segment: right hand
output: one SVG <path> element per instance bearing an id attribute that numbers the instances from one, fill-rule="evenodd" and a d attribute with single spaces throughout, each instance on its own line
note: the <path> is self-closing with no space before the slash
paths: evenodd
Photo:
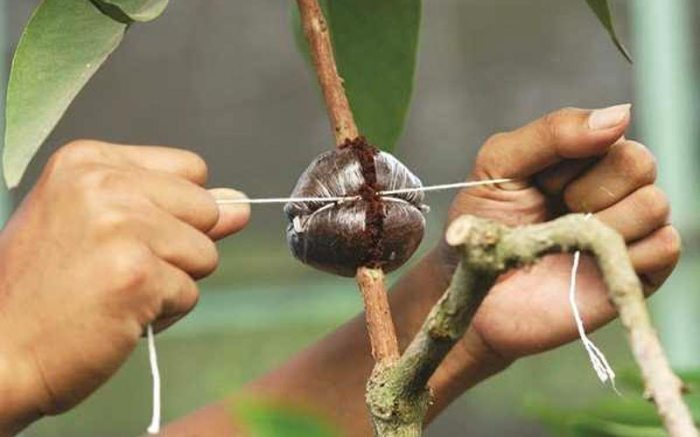
<path id="1" fill-rule="evenodd" d="M 50 160 L 39 180 L 0 235 L 0 409 L 0 434 L 16 432 L 38 417 L 63 412 L 84 399 L 115 372 L 135 347 L 148 324 L 153 323 L 156 330 L 164 329 L 190 311 L 197 302 L 198 292 L 195 280 L 211 273 L 217 267 L 218 255 L 213 240 L 240 230 L 248 222 L 250 210 L 247 205 L 216 206 L 215 198 L 233 198 L 244 196 L 233 190 L 207 190 L 203 188 L 208 170 L 202 159 L 190 152 L 159 147 L 118 146 L 92 141 L 78 141 L 61 148 Z"/>

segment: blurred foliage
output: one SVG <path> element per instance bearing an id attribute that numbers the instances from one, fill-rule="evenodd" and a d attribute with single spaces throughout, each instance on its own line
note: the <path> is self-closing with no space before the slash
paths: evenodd
<path id="1" fill-rule="evenodd" d="M 304 410 L 295 405 L 274 403 L 262 400 L 245 399 L 236 402 L 231 413 L 236 417 L 236 423 L 242 424 L 251 435 L 257 437 L 334 437 L 339 435 L 327 421 L 316 413 Z"/>
<path id="2" fill-rule="evenodd" d="M 607 398 L 589 406 L 573 409 L 564 409 L 546 402 L 532 402 L 528 408 L 547 425 L 555 435 L 569 437 L 662 437 L 667 435 L 653 403 L 643 398 L 643 382 L 638 372 L 628 371 L 619 375 L 618 380 L 624 395 L 616 398 Z M 700 424 L 700 370 L 677 372 L 691 392 L 685 398 L 697 423 Z"/>
<path id="3" fill-rule="evenodd" d="M 361 132 L 370 142 L 387 151 L 392 151 L 402 132 L 409 107 L 413 88 L 421 14 L 421 0 L 334 0 L 330 2 L 321 0 L 321 4 L 331 31 L 336 61 L 357 123 Z M 308 58 L 308 52 L 301 27 L 298 9 L 295 4 L 292 9 L 292 19 L 295 37 L 304 55 Z"/>

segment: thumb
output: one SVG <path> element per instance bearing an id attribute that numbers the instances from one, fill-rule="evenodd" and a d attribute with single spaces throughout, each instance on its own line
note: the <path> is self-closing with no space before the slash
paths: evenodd
<path id="1" fill-rule="evenodd" d="M 630 103 L 594 110 L 567 108 L 551 113 L 519 129 L 505 133 L 497 134 L 488 139 L 477 156 L 474 174 L 480 178 L 502 178 L 527 179 L 546 168 L 567 159 L 579 159 L 599 156 L 605 153 L 624 133 L 630 122 Z"/>
<path id="2" fill-rule="evenodd" d="M 212 239 L 217 240 L 239 231 L 248 223 L 250 216 L 250 206 L 246 203 L 221 203 L 219 206 L 219 217 L 217 222 L 211 230 L 207 233 Z M 217 188 L 208 190 L 216 200 L 225 200 L 246 199 L 247 197 L 244 193 L 228 188 Z"/>

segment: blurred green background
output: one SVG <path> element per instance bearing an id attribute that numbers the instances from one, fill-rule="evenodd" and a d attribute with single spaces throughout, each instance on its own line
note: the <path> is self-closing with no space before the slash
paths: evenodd
<path id="1" fill-rule="evenodd" d="M 415 94 L 406 128 L 396 154 L 428 184 L 462 180 L 480 143 L 492 133 L 513 128 L 560 106 L 600 107 L 632 101 L 634 122 L 629 136 L 646 142 L 659 156 L 662 182 L 669 191 L 686 244 L 683 264 L 664 291 L 651 301 L 674 363 L 680 367 L 700 366 L 700 325 L 693 316 L 700 311 L 698 217 L 700 80 L 697 55 L 700 51 L 700 7 L 695 0 L 613 1 L 617 26 L 637 61 L 632 67 L 620 56 L 582 0 L 445 0 L 425 3 Z M 296 50 L 289 24 L 290 1 L 174 1 L 163 16 L 147 26 L 134 26 L 117 52 L 81 93 L 37 159 L 23 185 L 6 199 L 5 213 L 26 193 L 50 152 L 68 140 L 88 137 L 123 143 L 178 145 L 198 152 L 209 162 L 212 186 L 235 186 L 253 196 L 285 196 L 309 161 L 333 144 L 315 80 Z M 280 363 L 360 311 L 361 304 L 353 282 L 309 270 L 292 259 L 286 248 L 282 212 L 275 205 L 254 208 L 252 223 L 246 231 L 221 243 L 222 257 L 220 271 L 202 283 L 201 305 L 184 321 L 157 338 L 162 372 L 164 419 L 173 419 L 220 397 Z M 537 436 L 549 434 L 526 405 L 584 406 L 616 395 L 599 383 L 580 344 L 575 344 L 523 361 L 464 396 L 429 428 L 427 436 Z M 143 433 L 150 417 L 150 376 L 144 343 L 113 380 L 70 414 L 43 420 L 22 433 L 26 436 L 125 436 Z M 5 69 L 36 0 L 4 0 L 1 11 Z M 618 371 L 634 366 L 620 327 L 615 323 L 592 336 Z M 430 194 L 429 232 L 421 251 L 436 243 L 450 194 Z"/>

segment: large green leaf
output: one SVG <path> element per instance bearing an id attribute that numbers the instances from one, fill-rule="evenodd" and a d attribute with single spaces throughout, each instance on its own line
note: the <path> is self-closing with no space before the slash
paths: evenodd
<path id="1" fill-rule="evenodd" d="M 126 28 L 126 24 L 118 22 L 103 13 L 88 0 L 44 0 L 36 9 L 22 35 L 13 60 L 7 92 L 5 144 L 3 154 L 3 168 L 7 184 L 12 187 L 18 183 L 33 156 L 64 113 L 72 100 L 122 39 Z"/>
<path id="2" fill-rule="evenodd" d="M 371 143 L 389 151 L 393 149 L 402 131 L 412 95 L 421 13 L 421 0 L 330 0 L 322 3 L 332 35 L 335 56 L 356 121 L 361 132 Z M 298 14 L 294 18 L 298 36 Z"/>
<path id="3" fill-rule="evenodd" d="M 153 19 L 162 12 L 168 0 L 43 0 L 34 12 L 21 37 L 13 61 L 7 91 L 5 143 L 3 153 L 3 169 L 8 186 L 13 187 L 18 184 L 30 161 L 82 88 L 120 43 L 130 22 Z M 115 9 L 126 18 L 121 20 L 104 7 Z"/>
<path id="4" fill-rule="evenodd" d="M 608 33 L 613 42 L 623 56 L 632 64 L 632 58 L 625 46 L 620 41 L 614 26 L 608 0 L 586 0 L 586 1 Z"/>

